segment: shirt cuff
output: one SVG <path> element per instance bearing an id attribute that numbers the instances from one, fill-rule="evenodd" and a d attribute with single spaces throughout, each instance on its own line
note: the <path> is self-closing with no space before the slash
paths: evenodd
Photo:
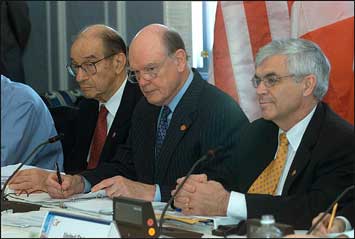
<path id="1" fill-rule="evenodd" d="M 230 195 L 227 211 L 227 216 L 232 217 L 239 218 L 237 219 L 243 220 L 247 219 L 247 211 L 246 204 L 245 195 L 241 193 L 235 192 L 232 191 Z"/>
<path id="2" fill-rule="evenodd" d="M 79 177 L 82 177 L 84 184 L 84 193 L 89 193 L 91 190 L 91 184 L 85 177 L 81 176 Z"/>
<path id="3" fill-rule="evenodd" d="M 155 192 L 154 201 L 159 202 L 161 201 L 161 195 L 160 188 L 158 184 L 155 184 L 156 188 Z"/>
<path id="4" fill-rule="evenodd" d="M 342 220 L 345 224 L 345 231 L 349 231 L 353 229 L 351 225 L 351 224 L 348 219 L 342 216 L 338 216 L 335 218 Z"/>

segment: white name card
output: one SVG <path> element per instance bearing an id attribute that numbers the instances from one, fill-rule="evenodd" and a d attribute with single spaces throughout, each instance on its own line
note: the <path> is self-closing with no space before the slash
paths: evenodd
<path id="1" fill-rule="evenodd" d="M 63 212 L 49 211 L 46 215 L 41 228 L 40 234 L 40 238 L 91 238 L 114 237 L 118 237 L 119 235 L 116 230 L 115 224 L 110 221 L 98 218 Z"/>

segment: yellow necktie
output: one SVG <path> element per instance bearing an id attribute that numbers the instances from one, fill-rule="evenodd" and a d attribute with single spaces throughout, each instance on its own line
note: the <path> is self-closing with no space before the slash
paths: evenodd
<path id="1" fill-rule="evenodd" d="M 279 181 L 280 176 L 282 172 L 286 161 L 288 148 L 289 143 L 286 136 L 286 133 L 280 133 L 280 141 L 278 150 L 277 154 L 275 158 L 264 170 L 257 178 L 247 192 L 250 193 L 265 194 L 274 195 Z"/>

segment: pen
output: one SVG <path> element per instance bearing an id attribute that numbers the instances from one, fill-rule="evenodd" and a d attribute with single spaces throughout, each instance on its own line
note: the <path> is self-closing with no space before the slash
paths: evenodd
<path id="1" fill-rule="evenodd" d="M 338 204 L 337 202 L 333 207 L 332 212 L 328 226 L 328 230 L 330 230 L 332 226 L 333 222 L 336 212 Z"/>
<path id="2" fill-rule="evenodd" d="M 58 165 L 58 164 L 59 163 L 55 162 L 56 167 L 56 171 L 58 182 L 61 186 L 62 184 L 62 180 Z M 63 189 L 62 192 L 63 194 Z"/>

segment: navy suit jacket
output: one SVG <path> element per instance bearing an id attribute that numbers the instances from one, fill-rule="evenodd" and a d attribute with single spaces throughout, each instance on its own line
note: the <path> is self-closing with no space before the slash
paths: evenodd
<path id="1" fill-rule="evenodd" d="M 231 156 L 231 148 L 235 146 L 240 129 L 250 122 L 235 101 L 223 92 L 202 79 L 198 72 L 194 70 L 194 77 L 190 85 L 175 109 L 161 149 L 160 160 L 156 170 L 155 167 L 155 144 L 157 123 L 161 107 L 149 104 L 145 98 L 141 99 L 136 108 L 133 116 L 129 144 L 119 150 L 117 155 L 114 159 L 116 167 L 100 167 L 93 173 L 83 173 L 86 178 L 93 185 L 106 178 L 119 175 L 148 184 L 159 184 L 163 201 L 167 201 L 170 197 L 171 190 L 175 188 L 177 179 L 185 175 L 196 161 L 209 150 L 221 145 L 225 146 L 225 150 L 214 159 L 201 164 L 193 173 L 206 173 L 211 176 L 217 173 L 214 166 Z"/>
<path id="2" fill-rule="evenodd" d="M 273 214 L 278 222 L 291 224 L 300 230 L 311 227 L 312 218 L 326 209 L 345 188 L 354 183 L 354 162 L 355 156 L 354 127 L 337 115 L 324 103 L 319 103 L 313 116 L 303 136 L 286 179 L 281 196 L 273 196 L 257 194 L 246 194 L 247 213 L 249 218 L 259 218 L 265 214 Z M 270 121 L 260 119 L 255 121 L 241 133 L 241 140 L 235 150 L 233 159 L 226 163 L 218 181 L 224 184 L 227 189 L 240 192 L 246 193 L 254 181 L 274 158 L 278 145 L 278 126 Z M 354 197 L 352 193 L 350 200 Z"/>
<path id="3" fill-rule="evenodd" d="M 79 108 L 74 117 L 72 114 L 70 122 L 67 122 L 64 132 L 65 137 L 63 142 L 64 160 L 64 168 L 66 173 L 78 173 L 87 169 L 87 158 L 95 129 L 99 111 L 98 110 L 99 104 L 97 100 L 89 99 L 82 99 L 79 104 Z M 111 158 L 115 155 L 118 145 L 126 143 L 131 125 L 131 118 L 135 107 L 142 95 L 138 85 L 127 82 L 125 87 L 120 105 L 118 109 L 111 127 L 108 134 L 100 156 L 99 165 L 104 162 L 109 162 Z"/>

